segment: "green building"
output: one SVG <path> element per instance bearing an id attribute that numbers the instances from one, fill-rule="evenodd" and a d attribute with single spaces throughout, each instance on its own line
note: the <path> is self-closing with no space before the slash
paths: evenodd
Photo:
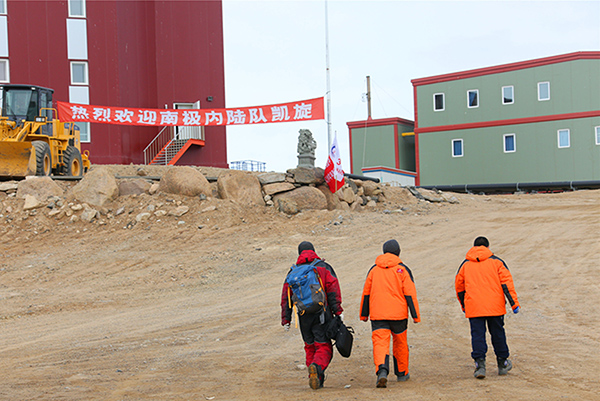
<path id="1" fill-rule="evenodd" d="M 600 184 L 600 51 L 588 51 L 568 54 L 412 80 L 415 96 L 415 123 L 416 185 L 443 188 L 473 185 L 517 185 L 541 188 L 552 183 L 585 182 Z M 361 164 L 355 161 L 354 147 L 358 147 L 351 133 L 353 168 Z M 369 163 L 376 164 L 371 153 L 365 152 Z M 381 153 L 387 150 L 386 143 L 379 145 Z M 376 147 L 366 141 L 363 146 Z M 390 160 L 387 155 L 382 162 Z"/>
<path id="2" fill-rule="evenodd" d="M 385 119 L 371 119 L 354 122 L 348 122 L 351 166 L 351 173 L 378 178 L 383 182 L 394 183 L 400 185 L 415 185 L 416 179 L 416 161 L 414 129 L 414 121 L 398 118 L 389 118 Z"/>

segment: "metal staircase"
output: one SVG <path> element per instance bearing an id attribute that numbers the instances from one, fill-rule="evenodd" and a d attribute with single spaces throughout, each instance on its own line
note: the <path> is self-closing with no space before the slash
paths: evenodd
<path id="1" fill-rule="evenodd" d="M 194 126 L 175 127 L 171 126 L 164 127 L 144 150 L 144 163 L 151 165 L 174 165 L 191 145 L 195 145 L 204 146 L 204 127 Z"/>

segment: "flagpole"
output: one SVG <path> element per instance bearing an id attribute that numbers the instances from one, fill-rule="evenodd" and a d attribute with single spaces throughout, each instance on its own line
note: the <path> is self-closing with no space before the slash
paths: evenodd
<path id="1" fill-rule="evenodd" d="M 329 1 L 325 0 L 325 37 L 326 59 L 326 89 L 327 101 L 326 105 L 327 113 L 327 128 L 328 150 L 330 150 L 332 145 L 331 130 L 331 99 L 330 76 L 329 51 L 329 44 L 328 21 L 328 2 Z"/>

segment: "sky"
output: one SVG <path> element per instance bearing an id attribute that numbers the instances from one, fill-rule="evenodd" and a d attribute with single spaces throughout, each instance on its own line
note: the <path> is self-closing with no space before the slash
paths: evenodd
<path id="1" fill-rule="evenodd" d="M 331 112 L 330 118 L 332 135 L 337 135 L 343 169 L 350 172 L 348 122 L 366 120 L 367 104 L 363 99 L 366 92 L 366 77 L 370 75 L 372 114 L 373 119 L 397 117 L 413 120 L 414 115 L 412 79 L 546 57 L 579 51 L 600 51 L 600 0 L 578 1 L 409 1 L 395 0 L 383 1 L 315 0 L 278 0 L 266 1 L 244 0 L 223 0 L 226 107 L 246 107 L 298 101 L 327 95 L 326 50 L 326 26 L 328 30 Z M 227 127 L 228 161 L 254 160 L 266 163 L 266 171 L 283 172 L 298 165 L 297 144 L 300 129 L 309 129 L 317 143 L 315 166 L 325 168 L 328 154 L 327 120 Z"/>

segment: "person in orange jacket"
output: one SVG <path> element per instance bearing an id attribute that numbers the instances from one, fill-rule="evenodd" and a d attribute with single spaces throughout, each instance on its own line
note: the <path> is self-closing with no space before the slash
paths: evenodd
<path id="1" fill-rule="evenodd" d="M 490 332 L 492 343 L 497 360 L 499 375 L 506 375 L 512 368 L 512 362 L 508 359 L 509 353 L 504 326 L 504 315 L 506 314 L 505 297 L 515 314 L 519 312 L 520 308 L 512 277 L 504 261 L 496 256 L 490 251 L 488 238 L 479 237 L 474 240 L 474 246 L 466 253 L 466 258 L 459 267 L 455 280 L 456 293 L 466 318 L 470 321 L 472 349 L 471 355 L 475 362 L 474 376 L 479 379 L 485 378 L 486 374 L 485 360 L 487 351 L 486 334 L 486 324 Z"/>
<path id="2" fill-rule="evenodd" d="M 363 290 L 360 309 L 360 319 L 366 322 L 370 316 L 372 329 L 373 355 L 377 378 L 376 387 L 386 387 L 389 370 L 390 335 L 393 339 L 393 352 L 394 370 L 398 381 L 405 381 L 409 379 L 409 352 L 407 340 L 408 312 L 409 310 L 415 324 L 420 322 L 420 317 L 415 284 L 411 270 L 399 259 L 400 247 L 397 241 L 392 239 L 383 244 L 383 254 L 377 257 L 375 265 L 369 270 Z"/>

